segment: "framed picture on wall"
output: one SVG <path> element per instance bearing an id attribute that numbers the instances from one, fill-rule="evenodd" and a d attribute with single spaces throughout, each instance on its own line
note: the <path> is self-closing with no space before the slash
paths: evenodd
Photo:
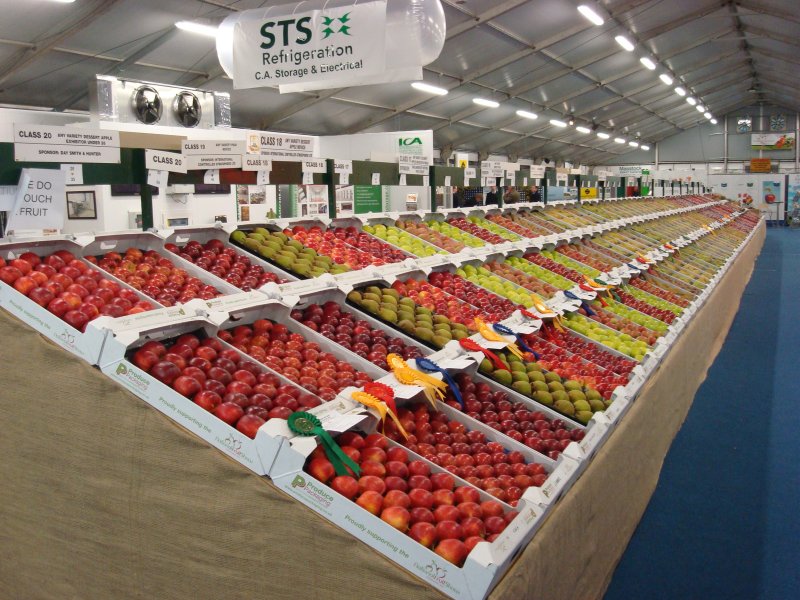
<path id="1" fill-rule="evenodd" d="M 97 220 L 97 211 L 95 193 L 94 191 L 66 191 L 67 213 L 67 217 L 71 220 L 79 220 L 84 219 L 93 220 Z"/>

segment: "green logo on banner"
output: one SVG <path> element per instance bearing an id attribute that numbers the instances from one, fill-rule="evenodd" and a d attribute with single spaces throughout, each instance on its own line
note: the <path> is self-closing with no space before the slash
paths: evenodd
<path id="1" fill-rule="evenodd" d="M 326 39 L 336 33 L 340 33 L 349 36 L 350 35 L 350 27 L 346 24 L 350 21 L 349 12 L 341 17 L 322 17 L 324 26 L 323 33 L 324 34 L 323 39 Z M 337 26 L 339 27 L 338 31 L 332 29 Z"/>

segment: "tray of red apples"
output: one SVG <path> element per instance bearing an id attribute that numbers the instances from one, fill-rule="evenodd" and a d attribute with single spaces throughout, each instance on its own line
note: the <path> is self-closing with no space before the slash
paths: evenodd
<path id="1" fill-rule="evenodd" d="M 532 252 L 524 255 L 525 259 L 537 265 L 578 284 L 582 283 L 586 280 L 582 275 L 571 269 L 536 252 Z"/>
<path id="2" fill-rule="evenodd" d="M 509 505 L 495 500 L 491 496 L 392 442 L 382 435 L 349 431 L 337 436 L 336 441 L 345 453 L 360 466 L 360 474 L 337 475 L 320 445 L 309 456 L 303 469 L 320 482 L 436 553 L 444 559 L 458 566 L 462 564 L 475 545 L 484 541 L 492 542 L 518 515 Z"/>
<path id="3" fill-rule="evenodd" d="M 390 353 L 398 354 L 407 360 L 422 356 L 423 352 L 419 346 L 406 341 L 406 336 L 393 335 L 363 318 L 344 308 L 339 302 L 328 300 L 321 304 L 315 303 L 303 304 L 296 307 L 291 311 L 291 317 L 305 327 L 320 334 L 342 347 L 342 358 L 346 358 L 351 353 L 368 361 L 385 372 L 389 370 L 386 358 Z"/>
<path id="4" fill-rule="evenodd" d="M 690 302 L 689 300 L 678 295 L 651 282 L 645 280 L 640 277 L 634 277 L 627 283 L 641 290 L 651 294 L 682 308 L 688 307 Z"/>
<path id="5" fill-rule="evenodd" d="M 523 307 L 514 304 L 511 300 L 499 296 L 453 273 L 446 271 L 432 272 L 428 277 L 428 281 L 433 285 L 463 302 L 473 305 L 480 311 L 480 316 L 491 322 L 501 321 L 509 317 L 514 311 Z M 471 321 L 467 325 L 471 327 Z"/>
<path id="6" fill-rule="evenodd" d="M 620 354 L 607 351 L 599 344 L 581 337 L 568 330 L 560 331 L 551 325 L 546 325 L 535 334 L 529 334 L 525 336 L 526 343 L 535 349 L 540 339 L 553 346 L 565 349 L 571 354 L 576 355 L 617 375 L 628 377 L 637 363 L 628 357 Z M 605 395 L 613 391 L 613 387 L 604 389 L 603 385 L 611 385 L 611 382 L 598 383 L 598 390 Z M 541 356 L 546 360 L 548 355 L 544 352 Z"/>
<path id="7" fill-rule="evenodd" d="M 291 229 L 283 230 L 286 235 L 321 254 L 328 256 L 337 263 L 346 265 L 355 271 L 370 266 L 375 266 L 402 261 L 406 257 L 384 259 L 356 247 L 345 241 L 346 233 L 337 234 L 331 229 L 324 231 L 318 226 L 313 226 L 308 229 L 301 226 L 296 226 Z M 387 253 L 386 256 L 396 256 L 391 253 Z"/>
<path id="8" fill-rule="evenodd" d="M 667 323 L 672 323 L 677 316 L 674 312 L 667 310 L 657 308 L 646 302 L 638 299 L 620 288 L 616 288 L 615 292 L 623 304 L 637 310 L 642 313 Z"/>
<path id="9" fill-rule="evenodd" d="M 576 249 L 573 245 L 569 244 L 570 245 L 561 245 L 554 250 L 578 262 L 598 270 L 602 272 L 606 272 L 614 268 L 615 265 L 607 261 L 601 261 L 596 258 L 583 253 Z"/>
<path id="10" fill-rule="evenodd" d="M 133 289 L 104 276 L 100 270 L 91 267 L 89 263 L 77 257 L 70 251 L 62 249 L 42 257 L 31 251 L 22 252 L 18 257 L 7 260 L 0 256 L 0 281 L 7 284 L 78 331 L 84 332 L 88 323 L 101 316 L 118 317 L 135 314 L 153 309 L 155 305 Z"/>
<path id="11" fill-rule="evenodd" d="M 527 238 L 534 238 L 550 234 L 542 228 L 537 228 L 538 232 L 529 227 L 525 227 L 503 216 L 496 214 L 491 215 L 487 215 L 486 219 L 514 233 Z"/>
<path id="12" fill-rule="evenodd" d="M 502 244 L 508 241 L 502 237 L 487 230 L 471 222 L 464 218 L 455 218 L 447 221 L 447 223 L 464 231 L 490 244 Z"/>
<path id="13" fill-rule="evenodd" d="M 238 351 L 214 337 L 206 337 L 201 331 L 196 334 L 186 334 L 163 342 L 151 340 L 129 352 L 127 358 L 133 364 L 253 440 L 261 424 L 272 418 L 287 419 L 293 412 L 319 406 L 323 401 L 317 396 L 304 390 L 253 361 L 246 358 Z"/>
<path id="14" fill-rule="evenodd" d="M 268 283 L 283 283 L 297 279 L 289 275 L 276 273 L 272 266 L 252 255 L 249 256 L 215 237 L 203 243 L 197 240 L 190 240 L 181 246 L 170 242 L 164 243 L 164 248 L 237 288 L 246 292 L 259 288 Z"/>
<path id="15" fill-rule="evenodd" d="M 396 281 L 392 285 L 402 296 L 409 297 L 419 305 L 427 308 L 438 314 L 446 316 L 453 322 L 465 325 L 468 329 L 472 329 L 475 316 L 481 316 L 481 309 L 464 297 L 460 297 L 434 284 L 429 280 L 413 278 L 408 278 L 403 281 Z M 433 281 L 440 281 L 437 277 Z"/>
<path id="16" fill-rule="evenodd" d="M 349 245 L 373 256 L 378 261 L 371 264 L 389 264 L 403 261 L 413 257 L 400 249 L 385 242 L 374 236 L 360 230 L 352 225 L 345 227 L 331 227 L 327 230 L 333 233 L 336 238 L 344 241 Z"/>
<path id="17" fill-rule="evenodd" d="M 219 332 L 219 338 L 288 380 L 325 400 L 332 400 L 339 391 L 350 386 L 360 386 L 372 380 L 370 376 L 354 367 L 348 362 L 329 352 L 322 350 L 318 343 L 308 340 L 301 334 L 290 331 L 286 325 L 267 319 L 259 319 L 250 324 L 236 326 Z"/>

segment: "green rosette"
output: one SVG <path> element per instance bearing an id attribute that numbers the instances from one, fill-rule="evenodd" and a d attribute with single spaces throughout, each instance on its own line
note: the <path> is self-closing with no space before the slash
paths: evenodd
<path id="1" fill-rule="evenodd" d="M 319 437 L 328 460 L 332 463 L 337 475 L 349 475 L 348 468 L 358 477 L 360 476 L 360 467 L 348 456 L 343 451 L 324 428 L 316 416 L 308 412 L 294 412 L 287 420 L 290 430 L 296 434 L 303 436 L 315 436 Z"/>

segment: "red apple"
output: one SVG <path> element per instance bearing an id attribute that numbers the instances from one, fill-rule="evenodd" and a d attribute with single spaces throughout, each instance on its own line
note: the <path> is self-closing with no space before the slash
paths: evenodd
<path id="1" fill-rule="evenodd" d="M 404 532 L 409 528 L 410 516 L 409 511 L 401 506 L 390 506 L 383 509 L 380 515 L 381 519 L 400 531 Z M 384 499 L 384 506 L 386 505 L 386 501 Z"/>
<path id="2" fill-rule="evenodd" d="M 199 406 L 207 411 L 211 412 L 222 403 L 221 397 L 215 392 L 207 390 L 202 390 L 194 396 L 193 401 Z"/>
<path id="3" fill-rule="evenodd" d="M 468 552 L 463 542 L 457 539 L 449 538 L 441 539 L 434 550 L 437 555 L 457 566 L 461 565 L 466 557 Z M 437 528 L 437 534 L 439 534 L 438 527 Z"/>
<path id="4" fill-rule="evenodd" d="M 439 540 L 453 539 L 460 540 L 463 536 L 463 532 L 461 527 L 458 522 L 450 520 L 437 522 L 436 529 L 437 536 Z"/>
<path id="5" fill-rule="evenodd" d="M 213 414 L 229 425 L 233 426 L 244 414 L 242 407 L 234 403 L 228 402 L 224 402 L 214 409 Z M 164 364 L 159 362 L 154 368 L 158 367 L 158 364 Z"/>
<path id="6" fill-rule="evenodd" d="M 383 502 L 383 498 L 380 493 L 371 490 L 367 490 L 359 496 L 355 503 L 374 515 L 378 516 L 381 512 Z"/>
<path id="7" fill-rule="evenodd" d="M 332 481 L 330 485 L 337 492 L 349 499 L 355 498 L 359 491 L 359 486 L 357 481 L 351 476 L 337 476 Z"/>
<path id="8" fill-rule="evenodd" d="M 412 525 L 408 533 L 409 537 L 410 537 L 427 548 L 431 548 L 437 539 L 435 526 L 429 522 L 419 521 Z"/>
<path id="9" fill-rule="evenodd" d="M 254 414 L 246 414 L 237 421 L 236 425 L 236 429 L 251 439 L 255 439 L 258 430 L 265 422 L 266 420 Z"/>

